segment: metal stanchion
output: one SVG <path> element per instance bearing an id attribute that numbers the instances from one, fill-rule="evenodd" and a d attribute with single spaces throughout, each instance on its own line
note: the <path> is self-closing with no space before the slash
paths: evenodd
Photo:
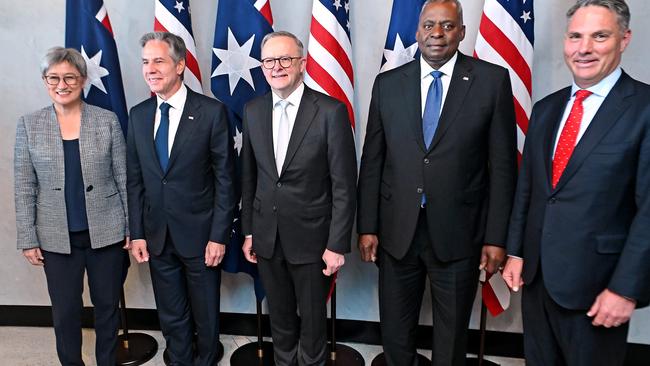
<path id="1" fill-rule="evenodd" d="M 263 341 L 262 332 L 262 306 L 261 301 L 256 301 L 257 315 L 257 342 L 252 342 L 239 347 L 239 348 L 234 351 L 230 359 L 231 366 L 274 366 L 274 361 L 273 344 L 270 342 Z"/>
<path id="2" fill-rule="evenodd" d="M 467 366 L 499 366 L 499 364 L 484 359 L 485 347 L 486 324 L 487 314 L 487 309 L 485 305 L 481 299 L 480 325 L 480 329 L 479 350 L 478 357 L 468 357 L 466 363 Z M 481 281 L 481 287 L 483 284 Z"/>
<path id="3" fill-rule="evenodd" d="M 120 294 L 121 316 L 121 320 L 123 332 L 118 338 L 118 344 L 116 352 L 116 364 L 120 366 L 134 366 L 143 364 L 153 358 L 157 352 L 158 348 L 158 344 L 152 336 L 142 333 L 129 333 L 124 292 L 123 287 Z"/>
<path id="4" fill-rule="evenodd" d="M 349 346 L 337 344 L 336 337 L 336 284 L 333 284 L 334 287 L 332 293 L 330 301 L 331 325 L 331 340 L 329 344 L 330 356 L 327 361 L 327 366 L 333 366 L 337 365 L 346 366 L 365 366 L 365 362 L 361 354 L 357 351 Z"/>

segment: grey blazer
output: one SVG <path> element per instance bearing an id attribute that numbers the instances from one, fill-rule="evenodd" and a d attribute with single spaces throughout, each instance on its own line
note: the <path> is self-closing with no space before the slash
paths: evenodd
<path id="1" fill-rule="evenodd" d="M 17 237 L 17 249 L 26 249 L 38 247 L 44 250 L 59 253 L 70 253 L 70 248 L 64 191 L 64 156 L 62 139 L 54 107 L 49 106 L 20 118 L 17 126 L 14 162 Z M 86 209 L 92 248 L 100 248 L 122 241 L 128 234 L 126 183 L 126 153 L 124 137 L 115 113 L 83 102 L 79 143 L 82 173 L 85 190 Z"/>

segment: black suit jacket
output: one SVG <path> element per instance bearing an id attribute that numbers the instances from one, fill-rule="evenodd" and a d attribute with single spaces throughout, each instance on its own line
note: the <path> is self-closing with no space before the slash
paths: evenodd
<path id="1" fill-rule="evenodd" d="M 130 112 L 127 142 L 127 183 L 131 239 L 146 239 L 149 250 L 156 255 L 160 254 L 164 246 L 168 231 L 179 254 L 186 257 L 203 256 L 208 240 L 224 244 L 229 243 L 234 205 L 232 141 L 228 128 L 226 110 L 222 103 L 194 92 L 188 88 L 186 101 L 180 123 L 174 141 L 166 174 L 161 170 L 154 146 L 154 122 L 157 105 L 155 96 L 132 108 Z"/>
<path id="2" fill-rule="evenodd" d="M 273 255 L 276 237 L 279 233 L 285 258 L 291 263 L 299 264 L 320 262 L 325 248 L 338 253 L 350 252 L 351 230 L 355 214 L 356 192 L 356 157 L 353 135 L 345 105 L 330 97 L 305 87 L 290 139 L 284 164 L 278 177 L 274 154 L 272 130 L 272 97 L 271 93 L 253 100 L 245 106 L 243 120 L 242 175 L 242 228 L 245 235 L 253 234 L 253 251 L 262 258 L 269 258 Z"/>
<path id="3" fill-rule="evenodd" d="M 570 88 L 563 89 L 546 97 L 534 106 L 526 141 L 508 238 L 508 253 L 524 258 L 524 283 L 532 283 L 541 266 L 544 283 L 549 294 L 559 305 L 571 309 L 588 309 L 599 293 L 607 288 L 614 292 L 637 300 L 640 307 L 650 301 L 650 86 L 634 80 L 624 72 L 599 109 L 577 146 L 555 190 L 551 184 L 553 147 L 564 110 L 570 98 Z"/>
<path id="4" fill-rule="evenodd" d="M 516 177 L 516 137 L 513 101 L 508 73 L 501 67 L 465 56 L 459 53 L 436 132 L 429 150 L 425 148 L 422 129 L 420 63 L 419 59 L 377 76 L 373 89 L 359 179 L 358 234 L 378 234 L 381 247 L 397 259 L 401 259 L 407 252 L 416 229 L 422 193 L 426 193 L 427 203 L 426 210 L 430 235 L 436 257 L 444 262 L 474 256 L 484 243 L 505 245 L 506 234 Z"/>

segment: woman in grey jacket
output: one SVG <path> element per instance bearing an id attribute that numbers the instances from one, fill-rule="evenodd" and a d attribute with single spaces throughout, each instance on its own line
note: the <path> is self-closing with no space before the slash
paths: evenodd
<path id="1" fill-rule="evenodd" d="M 122 248 L 128 246 L 125 151 L 124 137 L 116 116 L 112 112 L 84 103 L 81 98 L 87 76 L 86 64 L 81 54 L 76 50 L 56 47 L 49 50 L 44 59 L 41 69 L 43 81 L 53 104 L 20 118 L 17 127 L 14 162 L 17 235 L 17 246 L 32 265 L 43 266 L 51 301 L 58 356 L 62 366 L 84 365 L 81 355 L 81 328 L 82 296 L 84 272 L 88 274 L 88 283 L 94 308 L 96 339 L 96 359 L 99 366 L 114 366 L 119 321 L 118 306 L 126 253 Z"/>

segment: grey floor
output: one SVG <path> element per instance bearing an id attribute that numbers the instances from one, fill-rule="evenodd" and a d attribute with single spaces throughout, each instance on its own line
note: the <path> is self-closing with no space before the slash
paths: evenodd
<path id="1" fill-rule="evenodd" d="M 58 365 L 56 354 L 54 334 L 52 328 L 24 327 L 0 327 L 0 365 L 25 366 L 53 366 Z M 240 336 L 221 335 L 221 340 L 224 345 L 225 351 L 224 357 L 220 363 L 221 366 L 230 366 L 229 360 L 232 353 L 238 346 L 254 341 L 252 338 Z M 83 334 L 84 339 L 83 350 L 83 358 L 87 366 L 95 365 L 94 360 L 94 334 L 92 330 L 84 329 Z M 362 354 L 368 366 L 376 355 L 382 351 L 380 346 L 346 343 L 354 348 Z M 162 351 L 164 347 L 164 341 L 160 332 L 156 331 L 143 331 L 153 336 L 159 344 L 159 350 L 155 357 L 144 365 L 151 366 L 164 366 Z M 507 358 L 486 357 L 502 366 L 525 366 L 524 360 Z M 430 351 L 422 350 L 422 354 L 430 357 Z"/>

